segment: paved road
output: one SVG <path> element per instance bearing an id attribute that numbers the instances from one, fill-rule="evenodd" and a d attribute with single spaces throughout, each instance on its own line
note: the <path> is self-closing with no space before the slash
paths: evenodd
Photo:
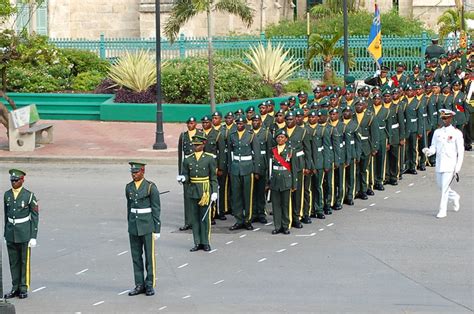
<path id="1" fill-rule="evenodd" d="M 160 190 L 172 190 L 162 197 L 162 237 L 157 244 L 158 281 L 157 295 L 153 297 L 127 297 L 126 292 L 133 284 L 125 211 L 124 186 L 130 179 L 127 165 L 63 165 L 41 164 L 15 165 L 28 171 L 27 184 L 39 196 L 41 213 L 38 246 L 32 252 L 32 280 L 30 297 L 25 300 L 13 300 L 18 313 L 58 312 L 65 313 L 161 312 L 236 313 L 254 312 L 373 313 L 470 313 L 474 307 L 473 294 L 473 168 L 474 155 L 470 152 L 465 158 L 461 184 L 453 184 L 462 197 L 461 212 L 449 211 L 446 219 L 436 219 L 438 201 L 433 168 L 416 176 L 406 175 L 398 187 L 391 187 L 366 201 L 358 201 L 354 207 L 347 207 L 324 220 L 318 220 L 300 230 L 292 230 L 291 236 L 271 235 L 272 226 L 255 224 L 256 230 L 232 233 L 226 229 L 235 222 L 231 216 L 226 222 L 219 221 L 211 240 L 214 251 L 190 253 L 192 234 L 176 232 L 182 221 L 182 194 L 180 186 L 175 183 L 176 167 L 152 165 L 147 168 L 147 177 L 157 183 Z M 13 164 L 2 164 L 0 168 L 2 191 L 7 188 L 7 170 Z M 6 257 L 4 263 L 5 291 L 11 288 Z"/>

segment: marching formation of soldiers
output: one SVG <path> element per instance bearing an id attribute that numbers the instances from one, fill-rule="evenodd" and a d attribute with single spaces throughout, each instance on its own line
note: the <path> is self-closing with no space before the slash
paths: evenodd
<path id="1" fill-rule="evenodd" d="M 201 118 L 202 128 L 198 130 L 196 117 L 189 117 L 186 131 L 181 134 L 179 146 L 179 174 L 176 180 L 183 184 L 185 203 L 185 225 L 181 230 L 193 229 L 195 246 L 192 250 L 209 250 L 210 225 L 215 224 L 217 219 L 226 220 L 228 214 L 232 214 L 236 220 L 229 230 L 245 229 L 252 230 L 254 222 L 267 223 L 266 203 L 271 201 L 274 226 L 273 234 L 290 234 L 290 228 L 301 228 L 313 218 L 322 219 L 347 205 L 352 206 L 355 199 L 366 200 L 377 191 L 383 191 L 386 184 L 397 185 L 403 174 L 416 174 L 436 165 L 434 156 L 427 157 L 421 151 L 429 146 L 433 132 L 443 124 L 438 110 L 449 109 L 456 113 L 453 124 L 464 133 L 467 151 L 471 149 L 469 129 L 471 106 L 466 98 L 474 75 L 471 71 L 460 73 L 457 53 L 450 53 L 435 60 L 428 60 L 425 70 L 421 72 L 419 66 L 413 67 L 413 74 L 406 74 L 404 63 L 397 64 L 396 73 L 390 77 L 388 67 L 382 66 L 380 73 L 365 80 L 366 85 L 357 89 L 353 79 L 346 77 L 346 86 L 318 86 L 313 90 L 314 98 L 303 92 L 281 103 L 277 111 L 273 100 L 223 115 L 220 111 Z M 201 147 L 203 152 L 197 155 L 195 147 Z M 474 65 L 474 58 L 468 63 Z"/>

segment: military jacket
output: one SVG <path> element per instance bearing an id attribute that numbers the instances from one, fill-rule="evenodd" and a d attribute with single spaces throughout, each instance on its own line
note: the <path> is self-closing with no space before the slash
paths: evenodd
<path id="1" fill-rule="evenodd" d="M 412 133 L 422 134 L 422 125 L 421 120 L 422 118 L 421 111 L 419 111 L 419 103 L 417 98 L 413 97 L 412 99 L 407 99 L 405 108 L 406 130 L 406 135 L 407 137 Z"/>
<path id="2" fill-rule="evenodd" d="M 275 157 L 275 150 L 277 154 L 277 148 L 271 150 L 271 166 L 269 178 L 269 185 L 271 190 L 280 191 L 284 191 L 292 189 L 296 189 L 297 185 L 297 174 L 295 160 L 292 148 L 287 144 L 286 144 L 284 149 L 279 155 L 287 162 L 291 165 L 291 171 L 287 170 Z"/>
<path id="3" fill-rule="evenodd" d="M 265 128 L 269 129 L 274 123 L 275 119 L 274 116 L 267 114 L 266 114 L 264 119 L 263 121 L 262 119 L 262 124 Z M 261 118 L 263 119 L 263 117 Z"/>
<path id="4" fill-rule="evenodd" d="M 331 145 L 332 151 L 334 155 L 334 165 L 338 167 L 345 162 L 345 153 L 344 130 L 344 124 L 341 122 L 339 120 L 335 127 L 333 126 L 331 134 Z"/>
<path id="5" fill-rule="evenodd" d="M 316 170 L 331 169 L 334 161 L 334 154 L 331 148 L 331 135 L 333 127 L 328 123 L 323 124 L 318 124 L 314 130 L 312 144 L 312 158 L 314 163 L 313 168 Z"/>
<path id="6" fill-rule="evenodd" d="M 305 127 L 295 126 L 294 130 L 288 140 L 287 144 L 291 146 L 294 152 L 296 161 L 296 172 L 301 171 L 304 169 L 312 169 L 311 146 L 311 139 Z M 287 126 L 284 130 L 289 134 Z"/>
<path id="7" fill-rule="evenodd" d="M 193 199 L 201 199 L 201 198 L 205 192 L 209 192 L 209 195 L 213 193 L 217 193 L 218 189 L 217 180 L 216 161 L 211 154 L 204 152 L 198 161 L 194 152 L 191 156 L 186 158 L 183 164 L 183 176 L 186 178 L 185 181 L 188 185 L 186 197 Z M 205 182 L 193 182 L 193 178 L 205 178 L 208 177 L 209 191 L 206 191 L 205 190 Z"/>
<path id="8" fill-rule="evenodd" d="M 267 128 L 261 127 L 258 133 L 253 130 L 251 131 L 255 134 L 253 139 L 256 140 L 260 146 L 260 151 L 261 157 L 258 161 L 257 167 L 259 168 L 259 173 L 263 175 L 267 173 L 268 167 L 268 159 L 271 152 L 272 144 L 272 136 L 270 132 Z"/>
<path id="9" fill-rule="evenodd" d="M 344 136 L 345 150 L 345 158 L 344 164 L 348 164 L 355 159 L 358 160 L 360 159 L 360 142 L 356 136 L 356 134 L 358 127 L 357 120 L 351 119 L 346 125 L 343 121 L 344 127 L 343 132 Z"/>
<path id="10" fill-rule="evenodd" d="M 438 58 L 437 59 L 443 54 L 445 54 L 445 52 L 444 48 L 439 45 L 435 44 L 431 44 L 433 45 L 428 46 L 425 51 L 425 54 L 428 59 L 434 58 Z"/>
<path id="11" fill-rule="evenodd" d="M 399 102 L 398 103 L 392 102 L 392 103 L 389 109 L 389 119 L 387 124 L 390 129 L 391 135 L 389 142 L 390 145 L 399 145 L 400 141 L 406 138 L 405 131 L 405 119 L 403 109 L 403 103 Z"/>
<path id="12" fill-rule="evenodd" d="M 178 173 L 181 174 L 182 172 L 182 164 L 185 158 L 190 155 L 194 152 L 194 150 L 192 142 L 192 138 L 190 138 L 189 133 L 190 132 L 186 131 L 181 133 L 179 138 L 178 145 Z M 203 134 L 200 130 L 196 130 L 196 135 L 201 135 Z"/>
<path id="13" fill-rule="evenodd" d="M 392 80 L 394 81 L 394 85 L 395 84 L 397 88 L 398 87 L 404 86 L 409 83 L 409 77 L 407 74 L 403 73 L 399 76 L 396 74 L 392 76 Z"/>
<path id="14" fill-rule="evenodd" d="M 449 72 L 449 68 L 447 63 L 443 69 L 440 64 L 436 69 L 434 73 L 434 81 L 439 82 L 443 84 L 450 81 L 451 80 L 451 76 Z"/>
<path id="15" fill-rule="evenodd" d="M 204 148 L 204 152 L 210 153 L 216 158 L 217 168 L 226 172 L 227 168 L 225 137 L 221 132 L 216 130 L 217 129 L 212 128 L 210 132 L 206 135 L 207 137 L 207 141 Z"/>
<path id="16" fill-rule="evenodd" d="M 230 173 L 233 175 L 248 175 L 253 173 L 260 174 L 261 154 L 260 145 L 253 132 L 246 129 L 240 139 L 237 131 L 229 135 L 228 157 L 230 161 Z"/>
<path id="17" fill-rule="evenodd" d="M 381 142 L 387 138 L 389 143 L 391 139 L 391 123 L 392 125 L 390 118 L 389 110 L 383 106 L 383 104 L 382 103 L 380 110 L 375 115 L 375 111 L 374 109 L 375 119 L 377 120 L 379 131 L 379 138 Z"/>
<path id="18" fill-rule="evenodd" d="M 128 231 L 131 234 L 137 236 L 141 236 L 152 233 L 160 233 L 161 228 L 160 215 L 161 209 L 159 192 L 154 182 L 144 179 L 137 190 L 134 180 L 127 184 L 125 189 L 125 193 L 127 200 L 127 209 Z M 132 209 L 151 209 L 151 212 L 143 213 L 136 213 L 132 212 Z"/>
<path id="19" fill-rule="evenodd" d="M 39 211 L 38 201 L 33 193 L 23 187 L 15 200 L 12 188 L 4 193 L 4 224 L 5 222 L 4 236 L 7 242 L 20 243 L 28 242 L 32 238 L 36 239 L 38 231 Z M 25 219 L 26 221 L 17 223 L 16 221 L 21 219 Z"/>
<path id="20" fill-rule="evenodd" d="M 422 131 L 427 131 L 431 130 L 431 117 L 428 113 L 428 97 L 426 94 L 422 94 L 421 97 L 417 98 L 419 103 L 418 108 L 421 117 L 418 122 L 422 125 L 420 125 Z"/>
<path id="21" fill-rule="evenodd" d="M 465 100 L 466 96 L 463 92 L 459 91 L 458 93 L 453 93 L 453 108 L 456 114 L 455 115 L 453 120 L 453 124 L 458 126 L 461 125 L 466 124 L 468 120 L 468 111 Z M 462 101 L 461 105 L 460 103 L 459 105 L 458 101 Z"/>
<path id="22" fill-rule="evenodd" d="M 436 129 L 440 124 L 441 126 L 441 121 L 440 116 L 438 111 L 439 105 L 441 99 L 440 94 L 436 94 L 432 93 L 431 95 L 427 96 L 428 97 L 427 104 L 427 111 L 429 118 L 430 116 L 429 122 L 430 120 L 430 129 L 432 130 Z"/>
<path id="23" fill-rule="evenodd" d="M 360 152 L 366 156 L 368 156 L 372 152 L 377 150 L 379 142 L 379 127 L 377 119 L 375 119 L 374 113 L 368 110 L 366 110 L 359 124 L 356 116 L 355 118 L 358 123 L 358 130 L 357 135 L 359 139 L 360 143 Z"/>
<path id="24" fill-rule="evenodd" d="M 344 107 L 347 106 L 353 109 L 354 109 L 354 104 L 358 102 L 359 97 L 355 96 L 351 101 L 349 101 L 344 97 L 342 97 L 340 103 L 340 107 Z"/>

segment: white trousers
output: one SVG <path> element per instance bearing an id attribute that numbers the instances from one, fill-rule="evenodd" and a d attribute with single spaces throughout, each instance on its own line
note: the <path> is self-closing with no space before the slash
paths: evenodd
<path id="1" fill-rule="evenodd" d="M 453 177 L 453 172 L 436 172 L 437 182 L 439 188 L 441 192 L 441 197 L 439 209 L 439 213 L 446 214 L 447 208 L 448 200 L 455 202 L 459 202 L 460 197 L 458 193 L 453 190 L 449 186 Z"/>

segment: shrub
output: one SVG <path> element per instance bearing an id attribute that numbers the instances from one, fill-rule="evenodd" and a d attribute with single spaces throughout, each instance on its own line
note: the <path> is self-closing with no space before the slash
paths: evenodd
<path id="1" fill-rule="evenodd" d="M 301 78 L 299 79 L 293 80 L 284 85 L 284 91 L 288 93 L 289 92 L 296 93 L 301 91 L 305 91 L 311 94 L 312 90 L 311 82 L 306 79 Z"/>
<path id="2" fill-rule="evenodd" d="M 76 49 L 62 49 L 61 53 L 68 61 L 72 65 L 71 72 L 74 76 L 84 72 L 93 71 L 99 72 L 105 74 L 107 73 L 110 66 L 109 62 L 105 60 L 100 59 L 95 52 Z"/>
<path id="3" fill-rule="evenodd" d="M 108 76 L 120 87 L 124 87 L 135 92 L 147 91 L 149 87 L 156 83 L 156 63 L 152 59 L 148 53 L 148 51 L 140 50 L 139 52 L 135 53 L 126 52 L 125 56 L 120 57 L 117 62 L 110 67 Z"/>
<path id="4" fill-rule="evenodd" d="M 30 92 L 34 93 L 49 92 L 57 91 L 63 89 L 58 79 L 48 74 L 46 70 L 41 68 L 36 68 L 27 67 L 29 68 L 21 67 L 9 67 L 7 70 L 8 84 L 9 90 L 17 92 Z"/>
<path id="5" fill-rule="evenodd" d="M 164 97 L 167 102 L 174 103 L 197 103 L 208 104 L 210 100 L 209 96 L 208 69 L 206 58 L 195 57 L 182 60 L 171 60 L 169 66 L 162 70 L 162 85 Z M 236 66 L 236 62 L 219 58 L 215 58 L 214 63 L 216 101 L 220 103 L 238 100 L 272 97 L 275 91 L 272 87 L 265 84 L 256 76 L 242 71 Z"/>
<path id="6" fill-rule="evenodd" d="M 119 88 L 116 92 L 115 102 L 120 103 L 152 103 L 156 102 L 156 84 L 150 87 L 145 91 L 137 92 L 130 90 L 126 88 Z"/>
<path id="7" fill-rule="evenodd" d="M 72 83 L 71 86 L 73 90 L 78 91 L 92 91 L 101 83 L 105 76 L 106 75 L 98 71 L 93 70 L 93 71 L 82 72 L 72 79 Z"/>

